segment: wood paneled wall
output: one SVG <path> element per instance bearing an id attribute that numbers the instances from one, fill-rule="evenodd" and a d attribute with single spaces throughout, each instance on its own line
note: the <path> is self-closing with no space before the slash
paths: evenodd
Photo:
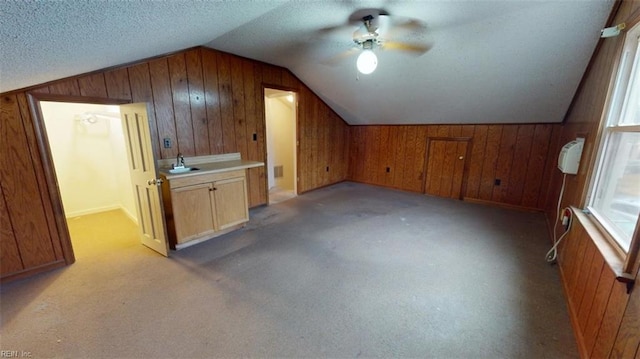
<path id="1" fill-rule="evenodd" d="M 606 263 L 605 258 L 583 226 L 578 223 L 560 248 L 558 259 L 574 329 L 582 357 L 603 358 L 630 358 L 640 356 L 640 288 L 635 288 L 630 297 L 626 292 L 626 286 L 616 281 L 614 274 Z M 565 123 L 552 141 L 552 154 L 557 157 L 561 145 L 578 137 L 586 138 L 578 175 L 568 175 L 561 208 L 571 205 L 583 208 L 589 179 L 594 166 L 596 139 L 604 109 L 609 83 L 620 53 L 623 36 L 602 40 L 583 79 Z M 560 235 L 562 228 L 552 228 L 556 215 L 556 206 L 561 189 L 562 175 L 557 169 L 552 169 L 551 187 L 548 192 L 546 211 L 550 230 Z M 640 18 L 640 2 L 624 0 L 621 4 L 610 25 L 626 22 L 628 27 Z"/>
<path id="2" fill-rule="evenodd" d="M 427 138 L 470 138 L 470 158 L 466 159 L 463 192 L 464 198 L 536 209 L 545 208 L 546 194 L 549 183 L 551 167 L 546 164 L 555 160 L 549 151 L 553 138 L 559 131 L 559 125 L 544 124 L 530 125 L 513 125 L 427 125 L 405 126 L 355 126 L 351 128 L 351 141 L 349 175 L 350 180 L 423 193 L 426 172 Z M 495 179 L 500 179 L 500 185 L 495 184 Z"/>
<path id="3" fill-rule="evenodd" d="M 608 358 L 612 352 L 616 338 L 629 297 L 626 291 L 626 285 L 616 281 L 616 276 L 603 257 L 580 221 L 574 219 L 572 229 L 560 246 L 558 260 L 562 265 L 562 278 L 569 309 L 581 356 L 587 358 Z"/>
<path id="4" fill-rule="evenodd" d="M 44 181 L 44 173 L 37 149 L 33 147 L 35 136 L 32 125 L 24 119 L 28 117 L 26 97 L 22 93 L 0 96 L 0 244 L 1 256 L 0 260 L 2 275 L 10 274 L 17 277 L 42 270 L 65 265 L 61 242 L 55 227 L 55 221 L 47 187 Z"/>
<path id="5" fill-rule="evenodd" d="M 128 100 L 132 102 L 147 102 L 156 158 L 174 158 L 179 152 L 186 156 L 208 155 L 233 152 L 240 152 L 243 159 L 266 162 L 265 151 L 264 105 L 263 86 L 298 91 L 298 134 L 299 146 L 298 167 L 298 191 L 303 192 L 341 181 L 347 178 L 349 126 L 311 91 L 286 69 L 205 48 L 196 48 L 130 65 L 57 81 L 23 91 L 1 94 L 0 131 L 2 138 L 0 153 L 1 195 L 2 234 L 0 238 L 2 254 L 2 277 L 54 264 L 64 265 L 61 240 L 57 234 L 56 218 L 47 187 L 56 188 L 47 182 L 32 117 L 27 104 L 27 93 L 86 97 L 88 103 L 98 99 Z M 267 203 L 265 167 L 249 169 L 248 184 L 250 207 Z M 160 146 L 164 138 L 170 139 L 172 148 Z"/>

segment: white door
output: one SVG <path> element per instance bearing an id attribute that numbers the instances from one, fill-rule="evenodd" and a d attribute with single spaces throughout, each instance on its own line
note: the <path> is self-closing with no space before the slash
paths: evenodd
<path id="1" fill-rule="evenodd" d="M 162 204 L 160 198 L 160 181 L 157 176 L 155 161 L 153 157 L 153 152 L 145 102 L 120 106 L 121 115 L 129 160 L 129 166 L 132 179 L 133 189 L 139 223 L 139 233 L 143 244 L 163 255 L 168 257 L 168 244 L 163 215 Z"/>

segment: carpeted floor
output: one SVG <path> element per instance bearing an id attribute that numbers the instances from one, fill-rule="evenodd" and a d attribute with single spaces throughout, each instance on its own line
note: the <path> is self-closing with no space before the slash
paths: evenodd
<path id="1" fill-rule="evenodd" d="M 296 196 L 295 192 L 292 190 L 282 189 L 278 187 L 274 187 L 269 190 L 269 204 L 274 204 L 278 203 L 283 202 L 292 198 L 295 198 Z"/>
<path id="2" fill-rule="evenodd" d="M 343 183 L 306 194 L 285 202 L 251 211 L 252 220 L 245 229 L 175 252 L 169 260 L 127 239 L 97 252 L 75 244 L 78 260 L 72 266 L 33 278 L 1 285 L 1 350 L 28 351 L 35 357 L 95 358 L 100 357 L 152 358 L 275 357 L 571 358 L 578 357 L 557 271 L 543 260 L 549 245 L 543 214 L 527 213 L 351 183 Z M 95 231 L 95 237 L 126 235 L 111 224 L 106 231 Z"/>

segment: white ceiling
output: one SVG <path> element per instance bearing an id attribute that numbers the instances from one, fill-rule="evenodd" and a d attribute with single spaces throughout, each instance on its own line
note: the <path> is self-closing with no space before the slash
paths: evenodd
<path id="1" fill-rule="evenodd" d="M 79 2 L 73 1 L 24 2 L 2 0 L 0 22 L 0 93 L 48 81 L 201 45 L 288 68 L 348 122 L 354 124 L 472 123 L 530 123 L 562 121 L 613 5 L 613 0 L 497 1 L 273 1 L 99 1 Z M 348 24 L 349 16 L 362 8 L 384 8 L 390 15 L 417 19 L 426 25 L 426 31 L 407 35 L 393 40 L 430 44 L 432 48 L 420 57 L 387 51 L 378 53 L 379 67 L 373 74 L 357 76 L 354 56 L 332 66 L 325 65 L 326 60 L 352 47 L 351 34 L 356 27 L 333 31 L 320 30 Z"/>

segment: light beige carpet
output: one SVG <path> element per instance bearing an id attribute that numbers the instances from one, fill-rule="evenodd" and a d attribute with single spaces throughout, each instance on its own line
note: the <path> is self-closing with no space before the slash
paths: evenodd
<path id="1" fill-rule="evenodd" d="M 77 260 L 82 260 L 92 258 L 106 254 L 129 249 L 140 244 L 138 237 L 138 230 L 136 225 L 122 210 L 113 210 L 94 214 L 76 217 L 67 219 L 67 223 L 71 237 L 75 255 Z"/>

